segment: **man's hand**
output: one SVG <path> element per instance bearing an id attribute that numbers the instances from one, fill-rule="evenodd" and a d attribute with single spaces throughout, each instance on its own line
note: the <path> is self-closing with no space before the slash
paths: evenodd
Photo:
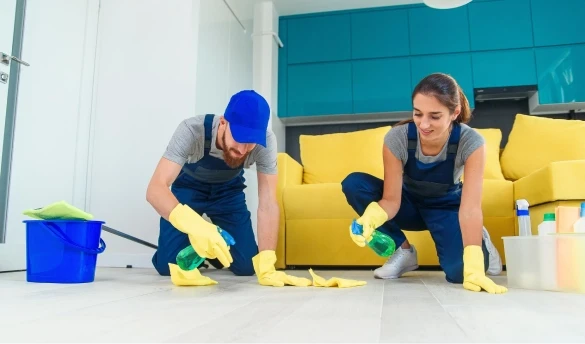
<path id="1" fill-rule="evenodd" d="M 261 251 L 261 252 L 253 258 L 253 264 L 259 284 L 266 286 L 270 286 L 281 287 L 285 285 L 300 286 L 312 286 L 312 281 L 308 279 L 288 275 L 280 271 L 276 271 L 274 265 L 276 261 L 276 256 L 274 251 L 270 250 Z"/>
<path id="2" fill-rule="evenodd" d="M 191 244 L 196 252 L 202 257 L 213 259 L 217 258 L 221 262 L 224 267 L 229 267 L 233 261 L 229 248 L 215 225 L 212 224 L 205 220 L 188 206 L 179 203 L 171 212 L 169 216 L 169 221 L 174 227 L 188 235 Z"/>
<path id="3" fill-rule="evenodd" d="M 492 280 L 485 276 L 484 267 L 484 258 L 481 246 L 473 245 L 465 246 L 463 258 L 464 264 L 464 278 L 463 287 L 468 290 L 472 291 L 479 292 L 483 289 L 492 294 L 500 294 L 508 292 L 506 287 L 495 284 Z"/>

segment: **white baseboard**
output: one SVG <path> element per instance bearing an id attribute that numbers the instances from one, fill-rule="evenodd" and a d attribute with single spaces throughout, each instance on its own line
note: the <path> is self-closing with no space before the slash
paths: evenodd
<path id="1" fill-rule="evenodd" d="M 99 254 L 97 261 L 97 267 L 120 267 L 124 268 L 130 265 L 135 268 L 154 268 L 151 261 L 152 257 L 152 254 Z"/>

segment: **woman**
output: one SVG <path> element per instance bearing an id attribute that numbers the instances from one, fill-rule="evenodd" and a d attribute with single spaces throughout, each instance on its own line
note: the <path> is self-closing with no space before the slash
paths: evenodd
<path id="1" fill-rule="evenodd" d="M 468 101 L 458 84 L 451 76 L 439 72 L 425 77 L 412 92 L 413 118 L 395 125 L 385 136 L 383 148 L 384 180 L 364 173 L 352 173 L 342 181 L 342 188 L 348 202 L 358 214 L 364 214 L 356 221 L 363 226 L 363 235 L 355 235 L 350 231 L 351 239 L 362 248 L 376 229 L 391 235 L 398 248 L 383 266 L 375 270 L 375 276 L 382 279 L 397 278 L 404 273 L 418 268 L 416 248 L 409 243 L 401 229 L 415 231 L 428 229 L 435 243 L 440 264 L 450 283 L 462 283 L 465 289 L 476 291 L 483 289 L 491 293 L 503 293 L 507 291 L 505 287 L 497 285 L 485 275 L 484 266 L 491 275 L 499 274 L 503 268 L 499 255 L 483 225 L 483 219 L 481 206 L 483 177 L 485 162 L 485 144 L 482 136 L 465 124 L 470 120 L 471 115 Z M 463 172 L 465 176 L 465 184 L 460 179 Z"/>

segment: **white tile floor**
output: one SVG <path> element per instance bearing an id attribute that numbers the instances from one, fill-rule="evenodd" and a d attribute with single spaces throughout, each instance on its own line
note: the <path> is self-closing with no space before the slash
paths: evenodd
<path id="1" fill-rule="evenodd" d="M 349 289 L 284 287 L 280 288 L 258 286 L 256 277 L 235 277 L 229 271 L 209 270 L 203 272 L 220 283 L 210 287 L 174 287 L 168 278 L 158 276 L 152 269 L 98 269 L 95 282 L 90 284 L 68 285 L 26 283 L 24 272 L 0 274 L 0 342 L 7 342 L 225 342 L 552 342 L 585 341 L 585 295 L 512 289 L 505 295 L 467 292 L 461 286 L 447 283 L 442 272 L 413 272 L 398 280 L 386 281 L 373 279 L 371 271 L 316 271 L 325 278 L 334 276 L 368 281 L 367 286 Z M 311 278 L 307 270 L 294 270 L 288 273 Z M 496 282 L 506 285 L 506 276 L 495 277 Z"/>

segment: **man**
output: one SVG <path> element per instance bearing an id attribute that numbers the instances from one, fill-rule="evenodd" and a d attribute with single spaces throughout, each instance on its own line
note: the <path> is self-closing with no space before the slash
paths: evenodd
<path id="1" fill-rule="evenodd" d="M 183 271 L 176 264 L 176 255 L 190 244 L 200 256 L 206 258 L 217 268 L 228 267 L 235 275 L 248 276 L 256 273 L 260 285 L 277 286 L 290 285 L 305 286 L 312 285 L 310 280 L 287 275 L 274 269 L 276 258 L 275 251 L 278 235 L 279 211 L 276 199 L 277 173 L 277 145 L 275 136 L 268 126 L 270 111 L 268 104 L 264 98 L 252 90 L 244 90 L 232 96 L 223 116 L 206 115 L 192 117 L 181 122 L 174 134 L 150 181 L 147 192 L 147 200 L 161 216 L 160 225 L 159 246 L 152 259 L 153 264 L 160 275 L 171 276 L 173 283 L 180 285 L 206 285 L 218 283 L 203 275 L 197 270 Z M 243 169 L 255 163 L 257 167 L 259 205 L 258 212 L 258 246 L 255 240 L 249 212 L 245 203 Z M 235 245 L 228 247 L 216 227 L 228 232 L 235 240 Z M 205 213 L 213 223 L 208 222 L 201 217 Z"/>

